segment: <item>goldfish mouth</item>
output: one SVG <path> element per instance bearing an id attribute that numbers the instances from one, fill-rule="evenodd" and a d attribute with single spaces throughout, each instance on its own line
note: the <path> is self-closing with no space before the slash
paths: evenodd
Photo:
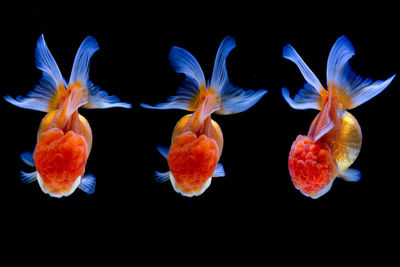
<path id="1" fill-rule="evenodd" d="M 179 193 L 184 196 L 189 197 L 198 196 L 204 193 L 205 190 L 209 187 L 211 183 L 212 177 L 209 178 L 203 185 L 199 191 L 188 192 L 184 192 L 180 189 L 177 187 L 175 179 L 171 172 L 169 172 L 169 175 L 171 183 L 174 189 L 177 193 Z"/>
<path id="2" fill-rule="evenodd" d="M 47 186 L 43 183 L 43 180 L 38 171 L 37 173 L 37 180 L 41 189 L 44 193 L 48 194 L 53 197 L 59 198 L 68 196 L 72 194 L 78 187 L 80 184 L 81 180 L 81 176 L 78 177 L 74 182 L 69 190 L 64 192 L 58 193 L 49 192 L 51 191 L 45 187 Z"/>

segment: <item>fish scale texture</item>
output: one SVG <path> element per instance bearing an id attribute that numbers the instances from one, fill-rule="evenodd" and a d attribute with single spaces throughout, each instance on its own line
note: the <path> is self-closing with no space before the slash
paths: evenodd
<path id="1" fill-rule="evenodd" d="M 34 158 L 35 165 L 40 175 L 47 190 L 54 194 L 60 194 L 68 192 L 76 179 L 83 174 L 88 155 L 88 150 L 86 142 L 82 136 L 71 131 L 68 131 L 65 135 L 60 129 L 54 128 L 42 134 L 41 134 L 35 149 Z"/>
<path id="2" fill-rule="evenodd" d="M 212 175 L 218 163 L 219 157 L 219 153 L 217 144 L 214 140 L 202 135 L 198 137 L 193 132 L 185 132 L 175 138 L 171 146 L 168 156 L 168 164 L 171 172 L 175 179 L 177 185 L 187 193 L 192 193 L 200 190 L 204 184 Z"/>
<path id="3" fill-rule="evenodd" d="M 292 181 L 296 188 L 300 190 L 304 194 L 310 196 L 314 196 L 324 187 L 329 183 L 334 169 L 334 163 L 330 148 L 326 143 L 322 142 L 313 143 L 311 139 L 306 136 L 299 135 L 292 145 L 289 157 L 288 166 Z"/>

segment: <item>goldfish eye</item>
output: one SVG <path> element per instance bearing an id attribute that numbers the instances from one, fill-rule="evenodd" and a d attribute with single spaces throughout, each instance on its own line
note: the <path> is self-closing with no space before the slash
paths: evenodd
<path id="1" fill-rule="evenodd" d="M 306 136 L 299 135 L 296 139 L 291 148 L 288 165 L 291 178 L 295 187 L 301 191 L 305 195 L 315 197 L 322 195 L 321 192 L 325 193 L 329 190 L 331 182 L 333 181 L 332 176 L 334 169 L 334 161 L 329 147 L 326 143 L 322 142 L 313 143 L 311 139 Z"/>
<path id="2" fill-rule="evenodd" d="M 76 182 L 81 176 L 82 178 L 88 155 L 88 148 L 84 137 L 69 130 L 65 135 L 60 129 L 54 128 L 41 134 L 38 141 L 33 158 L 41 181 L 45 189 L 50 193 L 56 195 L 68 193 L 75 186 L 74 191 L 76 188 Z"/>

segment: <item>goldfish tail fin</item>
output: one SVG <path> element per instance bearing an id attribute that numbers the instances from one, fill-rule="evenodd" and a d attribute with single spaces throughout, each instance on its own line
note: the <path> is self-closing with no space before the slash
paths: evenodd
<path id="1" fill-rule="evenodd" d="M 75 57 L 73 65 L 69 82 L 69 86 L 74 86 L 86 91 L 87 99 L 86 103 L 81 104 L 83 108 L 92 109 L 99 109 L 116 107 L 131 108 L 131 104 L 127 103 L 120 102 L 119 98 L 115 96 L 109 96 L 107 92 L 100 90 L 100 88 L 92 83 L 89 79 L 89 68 L 90 60 L 93 55 L 99 48 L 98 44 L 95 38 L 91 36 L 87 36 L 84 40 L 80 46 Z"/>
<path id="2" fill-rule="evenodd" d="M 82 179 L 78 187 L 81 190 L 89 195 L 94 193 L 96 184 L 96 179 L 94 175 L 92 174 L 86 174 Z"/>
<path id="3" fill-rule="evenodd" d="M 170 179 L 169 176 L 170 172 L 169 171 L 167 172 L 161 173 L 157 171 L 155 171 L 154 174 L 155 181 L 158 183 L 162 183 Z"/>
<path id="4" fill-rule="evenodd" d="M 345 36 L 341 36 L 335 43 L 330 52 L 327 65 L 327 74 L 328 88 L 335 91 L 335 93 L 339 98 L 342 104 L 343 108 L 348 109 L 354 108 L 366 102 L 380 93 L 391 83 L 395 76 L 394 75 L 384 81 L 380 80 L 374 82 L 370 79 L 365 79 L 362 77 L 355 74 L 348 63 L 351 57 L 355 54 L 354 49 L 350 41 Z"/>
<path id="5" fill-rule="evenodd" d="M 226 63 L 226 59 L 230 52 L 235 48 L 236 44 L 235 39 L 227 35 L 221 43 L 216 55 L 211 82 L 209 88 L 216 92 L 218 103 L 217 102 L 218 108 L 215 109 L 215 113 L 218 114 L 225 115 L 239 113 L 247 110 L 257 103 L 268 91 L 262 89 L 257 91 L 251 90 L 246 91 L 231 84 L 228 77 Z"/>
<path id="6" fill-rule="evenodd" d="M 57 109 L 57 102 L 59 95 L 64 93 L 65 91 L 66 82 L 62 76 L 57 64 L 47 46 L 45 42 L 43 34 L 38 39 L 35 51 L 36 67 L 42 71 L 43 75 L 38 85 L 36 85 L 32 91 L 27 94 L 27 97 L 17 96 L 15 99 L 8 95 L 4 97 L 6 101 L 16 106 L 23 108 L 46 112 Z"/>
<path id="7" fill-rule="evenodd" d="M 287 103 L 293 108 L 302 110 L 307 109 L 314 109 L 321 110 L 323 102 L 321 94 L 325 90 L 316 76 L 307 65 L 292 46 L 288 44 L 283 49 L 283 57 L 291 61 L 296 64 L 306 81 L 304 85 L 304 89 L 301 89 L 297 95 L 295 95 L 294 99 L 290 99 L 289 92 L 286 88 L 282 88 L 282 94 Z"/>
<path id="8" fill-rule="evenodd" d="M 183 85 L 178 89 L 175 96 L 171 96 L 165 103 L 160 103 L 153 106 L 146 104 L 140 104 L 140 107 L 152 109 L 179 109 L 193 111 L 196 109 L 200 92 L 206 90 L 206 84 L 204 75 L 199 63 L 194 56 L 184 49 L 174 46 L 170 49 L 169 60 L 172 68 L 178 73 L 182 73 L 186 75 Z"/>

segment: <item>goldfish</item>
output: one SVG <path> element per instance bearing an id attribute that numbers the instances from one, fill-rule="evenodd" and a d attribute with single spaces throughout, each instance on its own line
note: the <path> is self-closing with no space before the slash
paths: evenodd
<path id="1" fill-rule="evenodd" d="M 295 109 L 315 109 L 320 111 L 311 124 L 307 136 L 299 135 L 292 144 L 288 160 L 288 166 L 291 179 L 294 185 L 303 195 L 316 199 L 327 193 L 330 189 L 336 177 L 342 178 L 346 181 L 355 182 L 360 181 L 361 173 L 358 169 L 349 168 L 354 162 L 360 153 L 362 142 L 362 134 L 360 126 L 355 117 L 348 111 L 368 101 L 383 91 L 394 79 L 395 75 L 383 81 L 379 80 L 373 82 L 370 78 L 365 79 L 354 72 L 348 62 L 355 53 L 354 47 L 346 36 L 341 36 L 334 44 L 328 56 L 326 77 L 327 81 L 327 91 L 322 85 L 316 76 L 306 64 L 291 45 L 286 45 L 283 49 L 283 57 L 295 63 L 306 80 L 304 86 L 292 100 L 289 95 L 288 88 L 282 88 L 281 93 L 288 104 Z"/>
<path id="2" fill-rule="evenodd" d="M 172 68 L 178 73 L 183 73 L 186 77 L 182 86 L 177 90 L 176 95 L 169 98 L 166 103 L 161 103 L 154 106 L 142 103 L 141 107 L 153 109 L 180 109 L 193 112 L 182 117 L 176 124 L 173 131 L 170 147 L 156 147 L 161 155 L 168 161 L 169 172 L 155 172 L 155 180 L 160 183 L 170 180 L 174 190 L 184 196 L 189 197 L 201 195 L 210 186 L 212 178 L 226 176 L 223 166 L 219 161 L 223 148 L 223 135 L 219 124 L 211 118 L 212 113 L 224 115 L 233 114 L 245 111 L 258 102 L 267 92 L 264 88 L 257 91 L 240 89 L 231 84 L 227 75 L 226 58 L 236 45 L 235 39 L 228 36 L 221 43 L 215 59 L 211 80 L 206 83 L 205 77 L 200 65 L 194 56 L 184 49 L 174 46 L 170 49 L 169 60 Z"/>
<path id="3" fill-rule="evenodd" d="M 99 48 L 96 38 L 89 36 L 84 39 L 77 52 L 73 64 L 69 82 L 64 79 L 56 62 L 48 48 L 42 34 L 38 39 L 35 51 L 36 67 L 42 71 L 42 78 L 32 91 L 28 93 L 26 97 L 18 96 L 15 99 L 8 95 L 4 97 L 6 101 L 18 107 L 45 112 L 47 113 L 41 120 L 37 135 L 37 142 L 33 153 L 28 151 L 22 153 L 21 158 L 27 165 L 36 168 L 36 171 L 28 173 L 21 170 L 21 182 L 30 183 L 36 180 L 43 192 L 57 198 L 70 195 L 78 188 L 89 195 L 95 192 L 96 179 L 93 174 L 84 174 L 87 161 L 92 145 L 92 131 L 88 121 L 78 112 L 78 108 L 94 109 L 113 108 L 111 107 L 131 108 L 131 104 L 120 102 L 119 98 L 101 90 L 89 80 L 89 63 L 92 56 Z"/>

